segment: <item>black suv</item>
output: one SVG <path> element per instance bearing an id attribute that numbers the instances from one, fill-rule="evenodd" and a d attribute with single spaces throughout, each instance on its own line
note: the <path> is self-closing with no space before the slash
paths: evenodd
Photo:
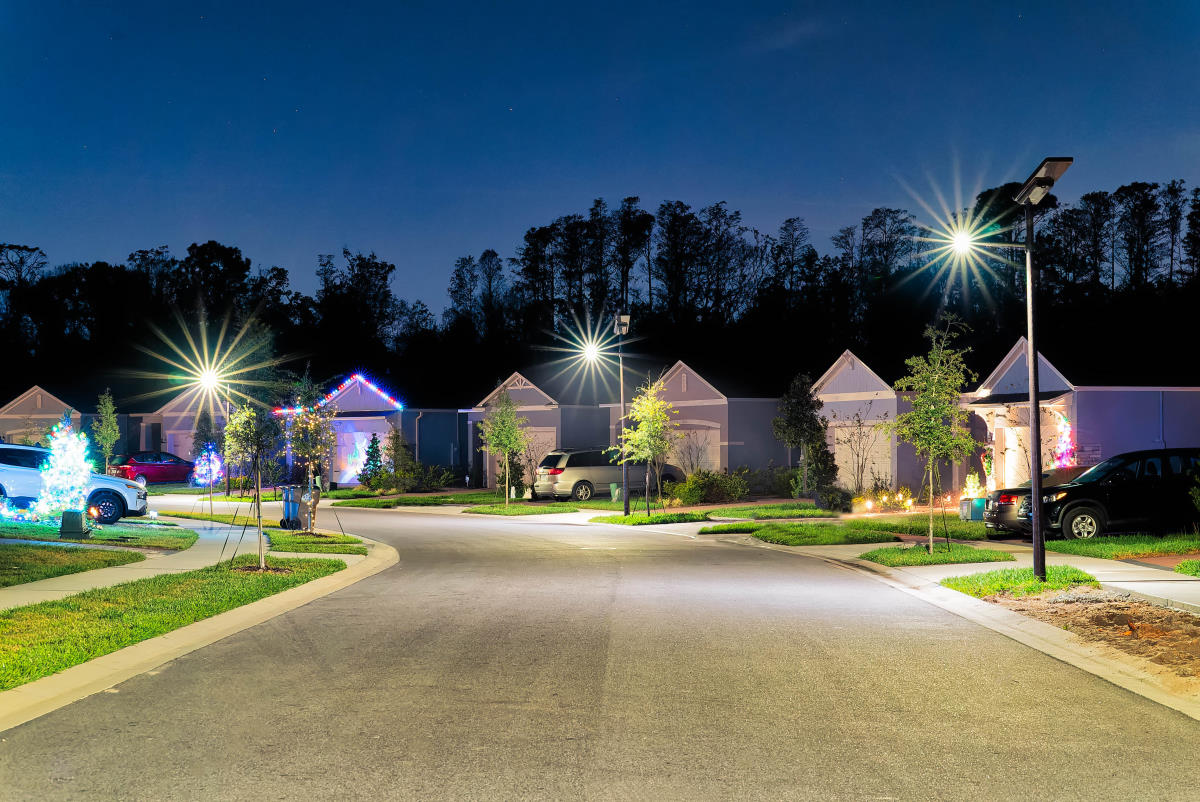
<path id="1" fill-rule="evenodd" d="M 1090 538 L 1114 531 L 1182 526 L 1200 521 L 1200 513 L 1190 495 L 1200 473 L 1200 447 L 1140 451 L 1117 455 L 1090 468 L 1068 482 L 1043 487 L 1043 508 L 1048 528 L 1068 538 Z M 984 517 L 988 528 L 1013 529 L 1025 533 L 1031 532 L 1030 488 L 1022 487 L 994 491 L 988 497 Z"/>

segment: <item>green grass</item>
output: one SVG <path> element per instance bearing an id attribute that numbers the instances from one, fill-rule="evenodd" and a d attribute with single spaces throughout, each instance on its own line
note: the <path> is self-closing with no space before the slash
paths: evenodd
<path id="1" fill-rule="evenodd" d="M 131 546 L 183 550 L 195 544 L 197 536 L 194 531 L 165 523 L 157 526 L 148 521 L 143 520 L 136 523 L 131 522 L 94 529 L 88 539 L 59 538 L 58 534 L 59 522 L 25 523 L 6 521 L 0 522 L 0 538 L 16 538 L 28 540 L 115 544 Z"/>
<path id="2" fill-rule="evenodd" d="M 148 484 L 146 488 L 148 496 L 158 496 L 170 494 L 205 495 L 209 492 L 207 486 L 195 486 L 185 483 L 165 483 L 163 484 Z"/>
<path id="3" fill-rule="evenodd" d="M 770 523 L 752 533 L 755 538 L 772 543 L 790 546 L 832 545 L 891 542 L 899 539 L 890 533 L 856 529 L 830 523 Z"/>
<path id="4" fill-rule="evenodd" d="M 844 525 L 853 528 L 912 535 L 928 535 L 928 516 L 914 515 L 887 515 L 864 518 L 855 518 L 846 520 Z M 956 516 L 947 515 L 944 519 L 940 514 L 935 514 L 934 519 L 934 537 L 946 537 L 947 529 L 951 538 L 969 540 L 983 540 L 987 538 L 987 530 L 981 521 L 962 521 Z"/>
<path id="5" fill-rule="evenodd" d="M 346 535 L 325 535 L 309 534 L 278 529 L 266 530 L 270 545 L 270 550 L 279 552 L 367 555 L 367 550 L 360 539 Z"/>
<path id="6" fill-rule="evenodd" d="M 113 550 L 15 544 L 0 544 L 0 587 L 6 587 L 79 572 L 142 561 L 146 557 L 139 552 Z"/>
<path id="7" fill-rule="evenodd" d="M 384 495 L 383 491 L 374 491 L 366 489 L 356 488 L 344 488 L 340 489 L 333 489 L 322 493 L 322 498 L 339 499 L 349 499 L 372 498 Z"/>
<path id="8" fill-rule="evenodd" d="M 489 505 L 479 505 L 468 508 L 465 512 L 479 514 L 509 516 L 534 515 L 577 512 L 579 507 L 563 503 L 538 503 L 534 504 L 524 503 L 511 503 L 507 506 L 501 503 Z"/>
<path id="9" fill-rule="evenodd" d="M 211 515 L 206 511 L 172 511 L 162 510 L 159 515 L 179 518 L 206 521 L 210 521 L 240 526 L 248 525 L 257 526 L 257 516 L 246 514 L 216 513 Z M 268 526 L 279 521 L 264 517 L 264 526 Z"/>
<path id="10" fill-rule="evenodd" d="M 187 625 L 343 569 L 344 561 L 312 558 L 269 558 L 268 565 L 291 570 L 286 574 L 257 574 L 230 570 L 229 562 L 193 571 L 160 575 L 114 586 L 95 589 L 61 599 L 0 611 L 0 690 L 6 690 Z M 237 565 L 255 565 L 258 559 L 250 554 L 237 557 Z"/>
<path id="11" fill-rule="evenodd" d="M 799 518 L 838 518 L 838 513 L 833 511 L 821 509 L 809 502 L 793 502 L 789 503 L 722 507 L 705 511 L 712 517 L 731 518 L 751 518 L 757 520 Z"/>
<path id="12" fill-rule="evenodd" d="M 744 522 L 735 522 L 719 524 L 704 527 L 699 530 L 699 534 L 751 534 L 769 525 L 765 522 L 753 521 L 746 521 Z"/>
<path id="13" fill-rule="evenodd" d="M 592 517 L 590 522 L 633 526 L 663 524 L 687 523 L 704 521 L 708 520 L 707 515 L 702 513 L 669 512 L 665 513 L 654 513 L 648 516 L 643 513 L 632 513 L 628 516 L 619 515 Z"/>
<path id="14" fill-rule="evenodd" d="M 1183 554 L 1200 553 L 1200 535 L 1192 534 L 1179 534 L 1160 536 L 1141 534 L 1120 536 L 1106 536 L 1081 540 L 1062 540 L 1048 541 L 1045 546 L 1048 551 L 1083 556 L 1117 560 L 1164 554 Z"/>
<path id="15" fill-rule="evenodd" d="M 388 497 L 362 498 L 352 498 L 333 502 L 333 506 L 389 509 L 402 506 L 429 506 L 493 504 L 503 503 L 503 494 L 490 491 L 473 491 L 451 494 L 419 495 L 404 495 Z"/>
<path id="16" fill-rule="evenodd" d="M 1053 590 L 1064 590 L 1076 586 L 1101 587 L 1094 577 L 1072 566 L 1047 566 L 1047 581 L 1043 583 L 1034 576 L 1032 568 L 1005 569 L 978 574 L 946 578 L 939 583 L 948 588 L 979 598 L 1001 594 L 1016 597 L 1025 596 Z"/>
<path id="17" fill-rule="evenodd" d="M 1184 560 L 1175 567 L 1174 571 L 1184 574 L 1200 577 L 1200 560 Z"/>
<path id="18" fill-rule="evenodd" d="M 957 543 L 948 544 L 943 543 L 935 543 L 933 554 L 929 553 L 922 543 L 907 547 L 889 547 L 877 549 L 861 554 L 859 558 L 887 566 L 912 566 L 1009 561 L 1016 560 L 1010 553 L 989 549 L 980 549 L 969 545 Z"/>

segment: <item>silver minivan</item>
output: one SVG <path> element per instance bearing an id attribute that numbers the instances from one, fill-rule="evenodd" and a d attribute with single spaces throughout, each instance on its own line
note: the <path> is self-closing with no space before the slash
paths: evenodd
<path id="1" fill-rule="evenodd" d="M 614 462 L 615 452 L 598 449 L 560 449 L 549 452 L 539 464 L 531 493 L 533 499 L 544 498 L 558 499 L 569 498 L 583 502 L 597 495 L 609 495 L 611 484 L 621 484 L 621 465 Z M 629 463 L 628 479 L 630 490 L 642 490 L 645 484 L 645 465 Z M 662 474 L 662 481 L 673 482 L 682 480 L 683 472 L 675 466 L 665 465 Z"/>

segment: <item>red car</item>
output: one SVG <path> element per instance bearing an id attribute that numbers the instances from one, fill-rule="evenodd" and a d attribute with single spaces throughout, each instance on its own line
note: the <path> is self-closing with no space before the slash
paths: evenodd
<path id="1" fill-rule="evenodd" d="M 123 455 L 117 455 L 109 463 L 108 474 L 134 481 L 143 486 L 149 483 L 166 482 L 188 482 L 194 467 L 193 463 L 167 452 L 144 451 Z"/>

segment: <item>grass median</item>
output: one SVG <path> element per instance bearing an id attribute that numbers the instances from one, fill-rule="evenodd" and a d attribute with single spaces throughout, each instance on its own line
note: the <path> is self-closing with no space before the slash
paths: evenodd
<path id="1" fill-rule="evenodd" d="M 847 519 L 844 524 L 848 527 L 872 531 L 890 532 L 895 534 L 918 535 L 929 535 L 929 521 L 927 516 L 913 515 L 887 515 Z M 981 521 L 963 521 L 956 517 L 934 514 L 934 534 L 935 538 L 948 536 L 953 539 L 972 540 L 985 540 L 988 532 Z"/>
<path id="2" fill-rule="evenodd" d="M 796 522 L 798 523 L 769 523 L 752 532 L 752 536 L 765 542 L 789 546 L 803 546 L 861 544 L 893 542 L 899 539 L 891 533 L 849 528 L 840 524 Z"/>
<path id="3" fill-rule="evenodd" d="M 927 550 L 924 544 L 882 548 L 869 551 L 860 555 L 861 559 L 892 567 L 1009 561 L 1016 559 L 1007 552 L 991 549 L 980 549 L 966 544 L 941 542 L 935 544 L 932 554 Z"/>
<path id="4" fill-rule="evenodd" d="M 656 513 L 649 515 L 634 513 L 627 516 L 621 515 L 600 516 L 591 518 L 588 522 L 631 526 L 673 524 L 699 522 L 708 520 L 707 515 L 702 513 L 668 512 L 666 513 Z"/>
<path id="5" fill-rule="evenodd" d="M 344 569 L 346 564 L 339 560 L 311 558 L 282 559 L 272 557 L 267 565 L 285 572 L 268 574 L 231 569 L 228 562 L 184 573 L 165 574 L 118 585 L 90 590 L 61 599 L 0 611 L 0 690 L 7 690 L 117 650 Z M 256 557 L 243 554 L 234 564 L 239 568 L 257 565 Z"/>
<path id="6" fill-rule="evenodd" d="M 410 506 L 423 506 L 486 505 L 503 504 L 504 496 L 494 491 L 469 491 L 464 493 L 417 495 L 405 495 L 378 497 L 362 497 L 348 498 L 334 501 L 332 506 L 383 509 Z"/>
<path id="7" fill-rule="evenodd" d="M 1145 534 L 1119 536 L 1105 536 L 1088 539 L 1056 540 L 1046 542 L 1046 550 L 1055 552 L 1083 556 L 1117 560 L 1168 554 L 1187 554 L 1200 553 L 1200 535 L 1194 534 L 1149 535 Z"/>
<path id="8" fill-rule="evenodd" d="M 749 518 L 757 520 L 800 518 L 835 518 L 839 516 L 837 512 L 822 509 L 809 502 L 792 502 L 788 503 L 721 507 L 705 511 L 710 517 L 727 518 Z"/>
<path id="9" fill-rule="evenodd" d="M 89 538 L 59 538 L 59 522 L 0 522 L 0 538 L 7 538 L 54 542 L 94 543 L 177 550 L 187 549 L 195 543 L 197 536 L 195 532 L 166 522 L 158 523 L 142 519 L 94 528 Z"/>
<path id="10" fill-rule="evenodd" d="M 146 557 L 139 552 L 110 549 L 93 549 L 78 547 L 46 546 L 18 544 L 0 544 L 0 588 L 22 584 L 59 576 L 142 561 Z"/>
<path id="11" fill-rule="evenodd" d="M 360 539 L 349 535 L 340 534 L 306 533 L 283 529 L 269 525 L 275 521 L 264 520 L 264 531 L 270 543 L 270 550 L 274 551 L 302 553 L 343 554 L 365 555 L 367 550 Z M 211 516 L 206 513 L 197 512 L 163 511 L 162 515 L 211 521 L 256 529 L 257 521 L 255 515 L 218 513 Z"/>
<path id="12" fill-rule="evenodd" d="M 1047 579 L 1044 583 L 1035 577 L 1032 568 L 1003 569 L 984 573 L 945 578 L 939 583 L 948 588 L 978 598 L 1000 595 L 1014 597 L 1021 597 L 1049 591 L 1065 590 L 1077 586 L 1100 588 L 1100 584 L 1093 576 L 1071 566 L 1047 566 Z"/>

